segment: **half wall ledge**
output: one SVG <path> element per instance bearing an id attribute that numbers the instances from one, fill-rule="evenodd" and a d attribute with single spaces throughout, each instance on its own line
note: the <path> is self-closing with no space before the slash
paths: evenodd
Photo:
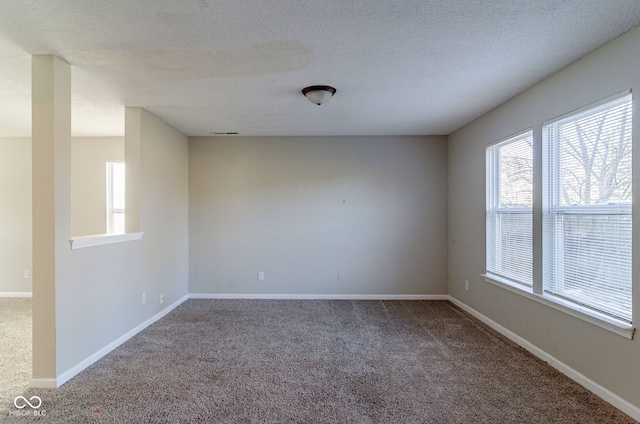
<path id="1" fill-rule="evenodd" d="M 135 232 L 137 233 L 115 234 L 103 234 L 73 237 L 69 241 L 71 250 L 89 247 L 124 242 L 142 239 L 144 232 Z"/>

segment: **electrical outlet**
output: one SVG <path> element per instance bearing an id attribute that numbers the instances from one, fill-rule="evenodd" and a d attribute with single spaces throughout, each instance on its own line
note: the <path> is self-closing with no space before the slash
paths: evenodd
<path id="1" fill-rule="evenodd" d="M 30 272 L 29 270 L 25 270 L 24 273 L 24 277 L 25 279 L 29 279 L 30 277 Z"/>
<path id="2" fill-rule="evenodd" d="M 469 289 L 469 281 L 465 280 L 465 290 L 468 291 Z"/>
<path id="3" fill-rule="evenodd" d="M 259 281 L 263 281 L 265 278 L 264 272 L 258 272 L 257 274 L 257 278 Z"/>
<path id="4" fill-rule="evenodd" d="M 145 304 L 146 302 L 146 292 L 142 292 L 141 299 L 141 304 Z"/>
<path id="5" fill-rule="evenodd" d="M 164 301 L 164 297 L 163 293 L 160 293 L 160 303 L 161 305 Z"/>
<path id="6" fill-rule="evenodd" d="M 342 272 L 338 272 L 337 275 L 337 280 L 339 281 L 343 281 L 343 277 L 344 277 Z"/>

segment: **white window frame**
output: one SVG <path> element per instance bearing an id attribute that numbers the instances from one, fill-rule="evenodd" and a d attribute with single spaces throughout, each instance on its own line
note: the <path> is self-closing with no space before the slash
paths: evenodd
<path id="1" fill-rule="evenodd" d="M 510 144 L 533 138 L 532 129 L 528 129 L 487 146 L 486 153 L 486 232 L 487 253 L 486 262 L 487 275 L 506 284 L 512 285 L 530 291 L 533 283 L 533 271 L 528 280 L 519 279 L 515 275 L 505 271 L 501 263 L 502 253 L 501 232 L 501 225 L 496 224 L 502 216 L 529 214 L 533 219 L 533 207 L 501 207 L 500 203 L 501 175 L 500 150 Z M 531 228 L 531 240 L 533 240 L 533 228 Z M 533 161 L 533 147 L 531 155 Z"/>
<path id="2" fill-rule="evenodd" d="M 635 329 L 633 322 L 623 321 L 593 309 L 574 302 L 570 302 L 560 297 L 546 293 L 543 286 L 544 265 L 546 265 L 543 259 L 544 231 L 538 231 L 534 229 L 533 258 L 542 262 L 543 267 L 533 269 L 533 286 L 529 287 L 521 284 L 516 284 L 510 279 L 488 272 L 482 275 L 486 282 L 524 297 L 611 332 L 629 339 L 634 339 Z M 535 157 L 541 150 L 545 158 L 545 153 L 538 143 L 543 141 L 534 130 L 534 175 L 542 171 L 542 176 L 534 179 L 534 196 L 533 215 L 534 228 L 536 223 L 544 221 L 545 208 L 549 205 L 548 191 L 540 194 L 538 185 L 540 180 L 544 186 L 548 183 L 548 163 L 542 160 L 536 162 Z M 570 116 L 583 113 L 596 107 L 631 94 L 631 90 L 627 90 L 611 97 L 544 123 L 545 125 Z M 632 205 L 604 205 L 590 207 L 590 213 L 610 213 L 614 211 L 626 214 L 631 212 Z M 556 207 L 554 211 L 564 213 L 574 212 L 570 207 Z M 632 313 L 639 306 L 634 304 L 632 308 Z"/>

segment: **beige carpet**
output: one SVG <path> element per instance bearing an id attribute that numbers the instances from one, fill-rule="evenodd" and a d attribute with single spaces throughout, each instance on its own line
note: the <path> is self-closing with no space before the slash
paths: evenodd
<path id="1" fill-rule="evenodd" d="M 0 406 L 1 410 L 13 402 L 14 398 L 24 392 L 30 381 L 32 373 L 32 298 L 0 298 Z"/>
<path id="2" fill-rule="evenodd" d="M 57 390 L 27 390 L 24 397 L 41 396 L 45 417 L 19 417 L 0 411 L 7 422 L 106 423 L 581 423 L 630 423 L 635 421 L 446 301 L 359 301 L 189 300 Z"/>

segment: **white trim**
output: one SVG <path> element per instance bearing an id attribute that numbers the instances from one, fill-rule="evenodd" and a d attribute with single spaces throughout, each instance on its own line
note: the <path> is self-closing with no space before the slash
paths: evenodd
<path id="1" fill-rule="evenodd" d="M 505 145 L 513 142 L 521 140 L 519 139 L 524 139 L 529 137 L 533 137 L 533 127 L 529 127 L 525 129 L 503 138 L 497 141 L 487 144 L 486 147 L 488 150 L 489 148 L 502 147 L 499 145 L 503 144 Z"/>
<path id="2" fill-rule="evenodd" d="M 222 293 L 190 293 L 188 298 L 195 299 L 254 299 L 311 300 L 449 300 L 449 295 L 424 295 L 420 294 L 410 295 L 402 295 L 388 294 L 384 295 L 366 294 L 244 294 Z"/>
<path id="3" fill-rule="evenodd" d="M 618 101 L 621 103 L 624 98 L 632 94 L 632 88 L 627 89 L 622 91 L 608 97 L 566 113 L 542 123 L 543 132 L 547 126 L 559 123 L 564 123 L 563 121 L 576 119 L 576 120 L 589 115 L 596 110 L 601 107 Z"/>
<path id="4" fill-rule="evenodd" d="M 0 292 L 0 298 L 31 298 L 32 296 L 32 292 Z"/>
<path id="5" fill-rule="evenodd" d="M 58 387 L 59 387 L 56 383 L 56 379 L 54 378 L 32 378 L 29 385 L 30 388 L 41 389 L 54 389 Z"/>
<path id="6" fill-rule="evenodd" d="M 70 246 L 72 250 L 89 247 L 123 242 L 143 239 L 142 238 L 144 232 L 135 232 L 137 233 L 115 234 L 103 234 L 73 237 L 69 240 Z"/>
<path id="7" fill-rule="evenodd" d="M 640 422 L 640 408 L 585 376 L 536 346 L 472 308 L 458 300 L 450 296 L 449 300 L 454 304 L 481 321 L 500 333 L 531 353 L 546 362 L 551 366 L 614 406 L 634 419 Z"/>
<path id="8" fill-rule="evenodd" d="M 150 325 L 162 318 L 190 297 L 186 295 L 181 298 L 158 313 L 140 324 L 120 337 L 99 350 L 68 370 L 57 376 L 56 383 L 58 388 L 62 385 L 91 365 L 143 330 Z"/>
<path id="9" fill-rule="evenodd" d="M 495 275 L 491 274 L 482 274 L 486 282 L 520 295 L 589 323 L 631 340 L 634 340 L 635 328 L 629 324 L 618 321 L 608 316 L 569 302 L 563 302 L 558 298 L 543 294 L 538 294 L 531 292 L 525 290 L 526 286 L 519 286 Z"/>

